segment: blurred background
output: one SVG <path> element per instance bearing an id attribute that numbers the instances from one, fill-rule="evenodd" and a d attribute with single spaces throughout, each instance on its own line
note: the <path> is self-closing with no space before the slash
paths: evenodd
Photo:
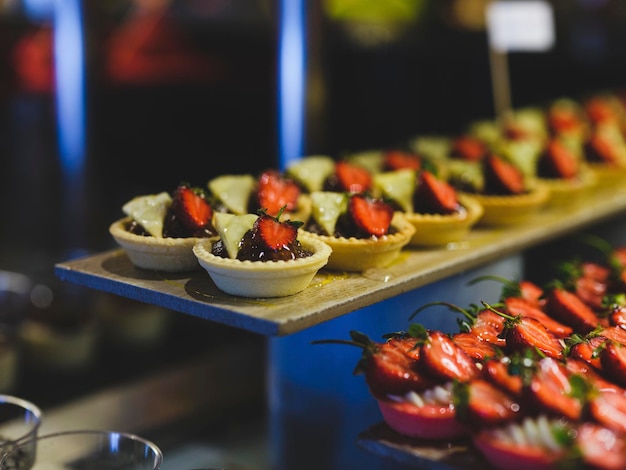
<path id="1" fill-rule="evenodd" d="M 148 371 L 204 353 L 206 349 L 234 341 L 262 347 L 262 338 L 157 309 L 146 314 L 153 336 L 121 342 L 104 334 L 116 311 L 143 313 L 145 307 L 76 288 L 58 284 L 52 272 L 54 262 L 114 247 L 107 228 L 121 214 L 121 205 L 135 195 L 172 190 L 181 180 L 200 185 L 223 173 L 255 173 L 305 155 L 322 154 L 338 157 L 347 152 L 397 146 L 418 135 L 458 133 L 473 120 L 495 117 L 484 9 L 489 0 L 87 0 L 0 0 L 0 261 L 1 315 L 9 345 L 17 327 L 22 341 L 38 334 L 21 330 L 26 319 L 56 318 L 55 322 L 75 327 L 95 315 L 98 335 L 107 338 L 87 363 L 53 368 L 20 342 L 20 371 L 6 389 L 52 406 Z M 619 0 L 551 0 L 556 22 L 556 45 L 546 53 L 512 53 L 508 56 L 513 107 L 545 103 L 560 97 L 576 98 L 599 90 L 620 90 L 626 83 L 626 2 Z M 50 386 L 50 377 L 71 377 L 73 395 L 58 382 Z M 46 391 L 41 388 L 42 371 L 46 371 Z"/>

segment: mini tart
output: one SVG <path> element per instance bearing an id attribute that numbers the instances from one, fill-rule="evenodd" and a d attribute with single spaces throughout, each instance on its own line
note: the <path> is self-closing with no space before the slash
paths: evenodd
<path id="1" fill-rule="evenodd" d="M 555 207 L 575 206 L 584 201 L 589 192 L 598 184 L 598 177 L 595 171 L 587 168 L 580 172 L 578 177 L 571 179 L 555 179 L 539 178 L 539 181 L 549 189 L 550 195 L 548 205 Z"/>
<path id="2" fill-rule="evenodd" d="M 547 204 L 550 194 L 548 187 L 536 181 L 526 193 L 518 195 L 497 195 L 471 194 L 483 206 L 483 214 L 479 220 L 477 225 L 487 225 L 491 226 L 512 225 L 526 222 Z"/>
<path id="3" fill-rule="evenodd" d="M 484 211 L 482 206 L 475 197 L 464 194 L 459 194 L 458 198 L 463 210 L 449 215 L 431 214 L 405 213 L 404 216 L 415 228 L 415 232 L 411 239 L 409 244 L 413 246 L 436 246 L 459 241 L 463 239 L 482 216 Z"/>
<path id="4" fill-rule="evenodd" d="M 326 267 L 331 270 L 353 272 L 361 272 L 371 268 L 383 268 L 392 263 L 398 256 L 402 248 L 408 244 L 415 232 L 414 226 L 406 219 L 402 213 L 396 212 L 391 225 L 397 230 L 392 234 L 377 238 L 360 239 L 352 237 L 348 238 L 323 235 L 308 232 L 312 237 L 329 245 L 333 249 Z"/>
<path id="5" fill-rule="evenodd" d="M 597 178 L 597 183 L 599 186 L 617 184 L 623 184 L 626 180 L 626 166 L 613 164 L 602 162 L 587 162 L 586 164 L 590 170 L 594 172 Z"/>
<path id="6" fill-rule="evenodd" d="M 285 261 L 244 261 L 216 256 L 210 253 L 215 239 L 205 239 L 193 246 L 193 252 L 200 266 L 206 270 L 218 289 L 230 295 L 253 298 L 266 297 L 282 297 L 292 295 L 302 291 L 309 285 L 317 272 L 326 265 L 331 254 L 331 249 L 328 245 L 299 231 L 298 239 L 304 248 L 311 252 L 312 256 Z"/>
<path id="7" fill-rule="evenodd" d="M 200 267 L 192 250 L 194 245 L 205 239 L 196 237 L 182 238 L 160 238 L 133 234 L 126 229 L 131 220 L 130 216 L 115 222 L 109 227 L 109 231 L 117 243 L 123 248 L 133 264 L 138 268 L 170 272 L 180 272 L 198 270 Z"/>

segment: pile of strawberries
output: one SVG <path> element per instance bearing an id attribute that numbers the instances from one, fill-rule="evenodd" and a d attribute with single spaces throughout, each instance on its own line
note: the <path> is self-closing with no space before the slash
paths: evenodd
<path id="1" fill-rule="evenodd" d="M 475 279 L 472 284 L 488 280 L 504 282 L 500 299 L 494 304 L 483 302 L 464 308 L 442 301 L 423 305 L 410 316 L 411 322 L 426 308 L 443 307 L 459 314 L 459 331 L 452 335 L 411 323 L 408 330 L 383 336 L 384 341 L 376 342 L 359 332 L 351 331 L 351 340 L 323 340 L 318 343 L 343 343 L 362 347 L 363 353 L 355 372 L 363 374 L 388 426 L 403 435 L 423 439 L 470 439 L 479 456 L 497 469 L 570 468 L 624 469 L 626 465 L 626 249 L 609 247 L 601 262 L 574 260 L 566 262 L 558 277 L 543 286 L 528 280 L 514 281 L 487 276 Z"/>

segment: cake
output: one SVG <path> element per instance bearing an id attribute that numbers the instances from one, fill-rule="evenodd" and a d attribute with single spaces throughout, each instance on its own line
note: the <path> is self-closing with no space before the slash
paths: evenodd
<path id="1" fill-rule="evenodd" d="M 262 212 L 258 214 L 241 214 L 215 213 L 214 222 L 219 234 L 219 239 L 206 239 L 194 246 L 193 251 L 200 265 L 206 270 L 218 289 L 228 294 L 245 297 L 281 297 L 295 294 L 307 288 L 318 271 L 327 264 L 331 251 L 331 247 L 298 230 L 302 223 L 289 220 L 280 221 L 280 213 L 276 218 Z"/>
<path id="2" fill-rule="evenodd" d="M 191 249 L 200 239 L 217 236 L 211 222 L 213 210 L 203 189 L 183 183 L 177 187 L 172 196 L 168 192 L 134 197 L 121 208 L 127 216 L 110 224 L 109 232 L 115 240 L 125 251 L 132 263 L 138 268 L 171 272 L 180 272 L 200 269 Z"/>

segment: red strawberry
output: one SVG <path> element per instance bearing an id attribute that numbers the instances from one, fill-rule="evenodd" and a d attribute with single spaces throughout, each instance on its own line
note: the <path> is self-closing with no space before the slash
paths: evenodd
<path id="1" fill-rule="evenodd" d="M 583 333 L 587 333 L 595 329 L 601 323 L 600 320 L 591 308 L 587 305 L 575 294 L 563 288 L 557 287 L 550 291 L 547 301 L 547 313 L 563 323 L 569 325 L 577 331 Z"/>
<path id="2" fill-rule="evenodd" d="M 464 352 L 462 348 L 455 344 L 449 336 L 440 331 L 434 330 L 428 332 L 428 337 L 422 347 L 422 351 L 420 361 L 425 371 L 430 375 L 445 380 L 455 380 L 461 382 L 467 382 L 477 377 L 479 373 L 477 366 L 471 358 Z"/>
<path id="3" fill-rule="evenodd" d="M 502 424 L 514 420 L 520 413 L 520 406 L 511 396 L 485 380 L 477 379 L 466 384 L 468 399 L 466 409 L 458 408 L 457 413 L 466 413 L 466 417 L 472 425 L 485 426 L 490 426 Z"/>
<path id="4" fill-rule="evenodd" d="M 429 171 L 423 171 L 420 175 L 418 184 L 414 196 L 414 203 L 416 212 L 447 214 L 454 213 L 459 207 L 456 189 L 445 181 L 437 178 L 434 174 Z"/>
<path id="5" fill-rule="evenodd" d="M 622 391 L 618 392 L 610 390 L 600 390 L 591 399 L 589 405 L 590 414 L 598 422 L 617 432 L 626 433 L 626 396 Z"/>
<path id="6" fill-rule="evenodd" d="M 506 357 L 501 359 L 491 359 L 483 363 L 483 373 L 486 379 L 493 384 L 511 395 L 516 396 L 520 394 L 523 384 L 522 378 L 518 375 L 512 375 L 508 369 L 510 358 Z"/>
<path id="7" fill-rule="evenodd" d="M 538 320 L 553 334 L 558 338 L 564 338 L 572 334 L 573 331 L 571 327 L 563 324 L 554 319 L 538 308 L 532 305 L 522 298 L 514 297 L 508 297 L 504 302 L 508 313 L 513 316 L 522 316 L 534 318 Z"/>
<path id="8" fill-rule="evenodd" d="M 626 387 L 626 346 L 612 341 L 608 341 L 600 354 L 600 359 L 603 371 L 609 377 L 617 384 L 623 387 Z"/>
<path id="9" fill-rule="evenodd" d="M 383 168 L 387 171 L 391 171 L 403 169 L 408 169 L 419 170 L 422 165 L 421 160 L 417 154 L 398 150 L 390 150 L 384 153 L 384 157 Z"/>
<path id="10" fill-rule="evenodd" d="M 256 193 L 258 208 L 263 209 L 269 215 L 276 216 L 282 209 L 287 212 L 292 212 L 296 210 L 298 205 L 298 199 L 300 195 L 300 187 L 292 180 L 284 177 L 277 171 L 273 170 L 269 170 L 262 173 L 258 180 Z"/>
<path id="11" fill-rule="evenodd" d="M 382 200 L 370 198 L 362 195 L 354 195 L 350 198 L 349 205 L 349 212 L 353 220 L 359 229 L 363 231 L 369 236 L 383 236 L 387 234 L 389 230 L 394 213 L 393 207 Z"/>
<path id="12" fill-rule="evenodd" d="M 513 351 L 523 351 L 527 349 L 536 349 L 544 355 L 548 357 L 559 359 L 563 358 L 563 347 L 557 338 L 538 320 L 534 318 L 526 317 L 516 317 L 507 325 L 506 334 L 507 348 Z"/>
<path id="13" fill-rule="evenodd" d="M 470 357 L 476 361 L 482 361 L 488 358 L 496 357 L 501 354 L 500 349 L 493 344 L 482 340 L 476 335 L 472 333 L 458 333 L 452 336 L 453 343 L 458 346 Z"/>
<path id="14" fill-rule="evenodd" d="M 580 418 L 583 408 L 585 396 L 578 396 L 577 392 L 570 382 L 572 375 L 562 363 L 550 357 L 542 358 L 538 363 L 536 371 L 527 389 L 528 395 L 534 405 L 538 406 L 540 410 L 565 416 L 572 420 L 577 420 Z"/>
<path id="15" fill-rule="evenodd" d="M 485 188 L 485 192 L 491 194 L 511 195 L 522 194 L 525 190 L 524 176 L 520 169 L 511 163 L 506 161 L 502 158 L 495 155 L 490 155 L 484 160 Z"/>
<path id="16" fill-rule="evenodd" d="M 261 215 L 255 223 L 254 231 L 258 233 L 261 240 L 267 248 L 276 251 L 283 249 L 288 249 L 293 244 L 297 237 L 299 224 L 290 221 L 280 222 L 277 218 L 267 215 Z"/>
<path id="17" fill-rule="evenodd" d="M 579 161 L 575 154 L 569 149 L 558 139 L 552 139 L 547 145 L 539 160 L 538 167 L 538 174 L 543 177 L 550 178 L 555 178 L 570 179 L 576 177 L 579 171 Z"/>
<path id="18" fill-rule="evenodd" d="M 588 161 L 605 163 L 610 165 L 614 164 L 618 164 L 620 158 L 612 142 L 605 136 L 595 133 L 585 144 L 584 149 L 586 158 Z"/>
<path id="19" fill-rule="evenodd" d="M 523 280 L 519 282 L 520 296 L 531 304 L 537 307 L 541 307 L 544 302 L 542 298 L 543 294 L 543 289 L 531 281 L 527 280 Z"/>
<path id="20" fill-rule="evenodd" d="M 568 358 L 581 360 L 598 370 L 602 369 L 600 358 L 600 352 L 604 346 L 607 339 L 601 336 L 594 336 L 589 338 L 585 338 L 570 345 L 569 350 Z M 575 341 L 575 337 L 571 339 Z"/>
<path id="21" fill-rule="evenodd" d="M 600 97 L 594 97 L 584 103 L 584 108 L 589 118 L 594 124 L 606 122 L 617 122 L 617 116 L 614 110 L 608 101 Z"/>
<path id="22" fill-rule="evenodd" d="M 340 188 L 344 191 L 355 194 L 361 194 L 369 191 L 372 187 L 373 180 L 370 172 L 366 168 L 344 161 L 336 162 L 335 169 L 335 174 Z"/>
<path id="23" fill-rule="evenodd" d="M 576 113 L 570 110 L 558 109 L 551 109 L 548 115 L 548 124 L 553 133 L 558 135 L 581 129 L 584 124 L 580 117 L 576 115 Z"/>
<path id="24" fill-rule="evenodd" d="M 487 155 L 487 146 L 479 139 L 468 135 L 464 135 L 453 140 L 451 151 L 451 157 L 456 158 L 460 158 L 469 161 L 480 161 Z"/>
<path id="25" fill-rule="evenodd" d="M 626 468 L 626 439 L 623 434 L 612 431 L 603 426 L 591 422 L 587 422 L 578 427 L 575 442 L 578 450 L 582 456 L 582 460 L 591 468 L 599 470 L 621 470 Z"/>
<path id="26" fill-rule="evenodd" d="M 172 211 L 181 224 L 191 232 L 198 232 L 210 226 L 213 213 L 213 209 L 207 200 L 202 189 L 180 184 L 174 192 L 172 203 Z"/>

